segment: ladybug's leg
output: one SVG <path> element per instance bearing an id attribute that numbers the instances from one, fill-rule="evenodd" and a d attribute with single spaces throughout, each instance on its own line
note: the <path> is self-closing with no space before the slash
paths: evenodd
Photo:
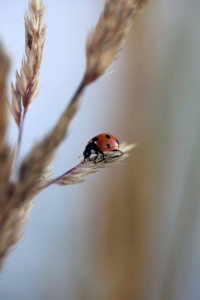
<path id="1" fill-rule="evenodd" d="M 90 162 L 91 161 L 90 157 L 84 157 L 84 162 L 85 162 L 87 158 Z"/>
<path id="2" fill-rule="evenodd" d="M 104 152 L 100 150 L 99 149 L 99 153 L 102 154 L 102 158 L 103 157 L 101 161 L 98 162 L 101 162 L 103 160 L 106 162 L 104 155 Z M 97 158 L 97 157 L 96 156 L 96 158 Z"/>
<path id="3" fill-rule="evenodd" d="M 106 164 L 106 160 L 104 156 L 104 154 L 101 150 L 102 158 L 101 162 L 103 159 Z"/>
<path id="4" fill-rule="evenodd" d="M 103 159 L 106 163 L 106 159 L 104 157 L 104 153 L 102 152 Z"/>
<path id="5" fill-rule="evenodd" d="M 99 152 L 97 151 L 95 151 L 96 156 L 97 155 L 94 160 L 95 164 L 98 163 L 96 161 L 99 155 Z"/>
<path id="6" fill-rule="evenodd" d="M 106 162 L 104 155 L 104 152 L 100 150 L 99 152 L 102 154 L 104 162 L 105 161 Z"/>

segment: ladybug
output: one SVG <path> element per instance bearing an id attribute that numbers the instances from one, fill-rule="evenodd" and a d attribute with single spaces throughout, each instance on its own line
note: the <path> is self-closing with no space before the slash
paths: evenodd
<path id="1" fill-rule="evenodd" d="M 116 151 L 119 149 L 120 145 L 118 141 L 115 136 L 112 135 L 107 133 L 102 133 L 98 135 L 97 135 L 90 140 L 86 146 L 84 152 L 83 151 L 84 159 L 85 162 L 85 159 L 89 159 L 91 161 L 90 157 L 92 154 L 96 154 L 94 161 L 96 164 L 96 161 L 100 153 L 102 156 L 104 161 L 106 162 L 105 158 L 104 157 L 104 151 Z"/>

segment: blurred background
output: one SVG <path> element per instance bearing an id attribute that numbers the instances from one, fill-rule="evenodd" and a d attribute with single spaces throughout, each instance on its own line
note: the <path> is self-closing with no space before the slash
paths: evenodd
<path id="1" fill-rule="evenodd" d="M 199 161 L 200 145 L 200 35 L 200 2 L 195 0 L 151 0 L 149 5 L 134 25 L 128 37 L 118 60 L 109 68 L 114 72 L 102 78 L 88 88 L 84 94 L 82 106 L 71 125 L 69 136 L 59 149 L 54 165 L 54 176 L 59 175 L 77 164 L 86 144 L 94 135 L 104 132 L 114 134 L 120 141 L 137 142 L 138 146 L 130 154 L 123 164 L 117 164 L 89 177 L 86 183 L 70 187 L 52 186 L 37 196 L 23 239 L 9 258 L 0 277 L 0 299 L 5 300 L 94 300 L 200 300 L 200 165 Z M 85 44 L 88 34 L 97 21 L 104 4 L 103 0 L 89 0 L 61 1 L 46 0 L 47 10 L 45 21 L 48 25 L 40 81 L 42 89 L 27 115 L 23 139 L 22 156 L 28 151 L 36 139 L 42 136 L 53 126 L 81 80 L 85 66 Z M 12 60 L 9 81 L 15 81 L 15 69 L 19 70 L 24 50 L 24 37 L 23 14 L 28 5 L 26 0 L 17 1 L 8 0 L 0 2 L 0 36 Z M 15 124 L 10 117 L 9 139 L 13 144 L 16 140 L 17 132 Z"/>

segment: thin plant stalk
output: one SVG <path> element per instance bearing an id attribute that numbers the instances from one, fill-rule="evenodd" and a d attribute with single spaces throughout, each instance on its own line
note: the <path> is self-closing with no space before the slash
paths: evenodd
<path id="1" fill-rule="evenodd" d="M 22 138 L 24 125 L 25 121 L 25 111 L 24 109 L 22 120 L 18 130 L 18 137 L 16 146 L 14 155 L 12 171 L 11 176 L 11 180 L 10 178 L 11 183 L 15 183 L 17 181 L 18 173 L 19 156 L 22 142 Z"/>

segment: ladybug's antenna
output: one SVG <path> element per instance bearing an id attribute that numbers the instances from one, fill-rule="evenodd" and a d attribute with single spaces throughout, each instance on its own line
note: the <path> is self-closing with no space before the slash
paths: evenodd
<path id="1" fill-rule="evenodd" d="M 77 157 L 79 158 L 83 156 L 82 154 L 81 156 Z"/>

